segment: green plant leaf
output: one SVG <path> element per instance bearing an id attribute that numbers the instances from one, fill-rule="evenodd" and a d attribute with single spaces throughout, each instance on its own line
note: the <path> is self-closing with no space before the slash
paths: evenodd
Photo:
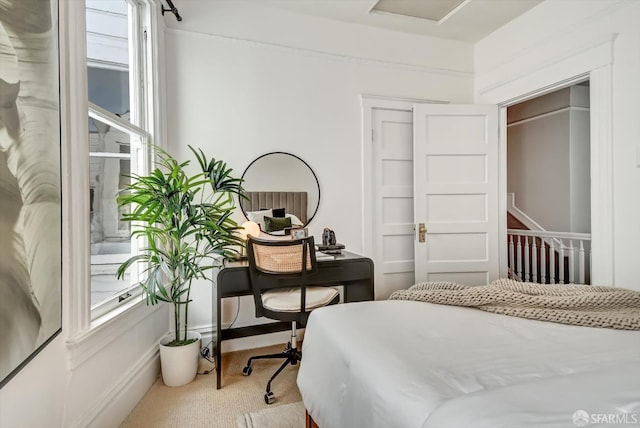
<path id="1" fill-rule="evenodd" d="M 207 157 L 203 151 L 189 146 L 201 170 L 189 175 L 186 170 L 191 161 L 179 162 L 163 149 L 154 146 L 156 163 L 153 170 L 147 175 L 130 174 L 131 183 L 119 193 L 116 200 L 120 207 L 129 206 L 129 211 L 122 214 L 122 220 L 132 223 L 131 237 L 143 242 L 138 253 L 127 260 L 118 268 L 117 275 L 121 279 L 132 265 L 140 263 L 142 276 L 139 284 L 148 305 L 166 301 L 183 310 L 185 316 L 180 316 L 181 321 L 187 319 L 192 279 L 206 278 L 205 272 L 220 264 L 220 256 L 228 257 L 237 253 L 237 248 L 244 243 L 236 233 L 240 228 L 231 217 L 235 209 L 234 196 L 243 197 L 242 180 L 233 177 L 232 170 L 225 162 Z"/>

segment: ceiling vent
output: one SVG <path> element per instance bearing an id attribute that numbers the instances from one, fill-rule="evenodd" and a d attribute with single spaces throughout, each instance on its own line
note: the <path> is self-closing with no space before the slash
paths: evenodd
<path id="1" fill-rule="evenodd" d="M 447 19 L 448 17 L 470 0 L 379 0 L 375 5 L 371 11 L 407 16 L 422 19 L 433 21 L 440 23 Z"/>

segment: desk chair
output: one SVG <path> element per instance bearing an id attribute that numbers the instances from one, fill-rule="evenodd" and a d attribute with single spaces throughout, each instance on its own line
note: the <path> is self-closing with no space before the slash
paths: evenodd
<path id="1" fill-rule="evenodd" d="M 315 253 L 314 237 L 300 239 L 279 241 L 258 239 L 250 236 L 247 241 L 247 254 L 249 265 L 249 276 L 255 300 L 256 318 L 261 316 L 280 321 L 288 321 L 292 322 L 291 339 L 284 351 L 280 353 L 250 357 L 242 373 L 247 376 L 252 372 L 251 364 L 253 360 L 260 359 L 285 358 L 286 359 L 269 380 L 264 398 L 267 404 L 271 404 L 276 400 L 271 388 L 271 384 L 274 379 L 288 364 L 295 365 L 301 360 L 301 352 L 297 349 L 296 324 L 305 324 L 311 310 L 339 302 L 339 293 L 336 288 L 324 286 L 308 286 L 308 280 L 317 269 Z"/>

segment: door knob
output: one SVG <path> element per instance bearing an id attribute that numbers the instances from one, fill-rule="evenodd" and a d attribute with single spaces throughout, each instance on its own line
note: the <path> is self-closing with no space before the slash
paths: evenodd
<path id="1" fill-rule="evenodd" d="M 420 243 L 424 243 L 426 241 L 426 237 L 427 229 L 424 223 L 420 223 L 418 229 L 419 241 Z"/>

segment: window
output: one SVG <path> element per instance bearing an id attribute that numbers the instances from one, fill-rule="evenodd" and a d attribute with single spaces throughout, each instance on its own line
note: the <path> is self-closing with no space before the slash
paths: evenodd
<path id="1" fill-rule="evenodd" d="M 131 241 L 129 223 L 120 221 L 122 214 L 115 197 L 129 184 L 129 174 L 146 174 L 150 148 L 152 107 L 149 96 L 144 97 L 144 87 L 150 87 L 146 72 L 152 62 L 146 56 L 147 33 L 143 18 L 148 11 L 146 3 L 132 0 L 86 0 L 87 70 L 89 109 L 89 187 L 90 211 L 87 216 L 90 223 L 91 255 L 91 305 L 92 319 L 100 316 L 128 301 L 139 292 L 137 285 L 138 273 L 130 269 L 125 280 L 116 280 L 116 271 L 119 265 L 136 252 L 136 242 Z"/>

